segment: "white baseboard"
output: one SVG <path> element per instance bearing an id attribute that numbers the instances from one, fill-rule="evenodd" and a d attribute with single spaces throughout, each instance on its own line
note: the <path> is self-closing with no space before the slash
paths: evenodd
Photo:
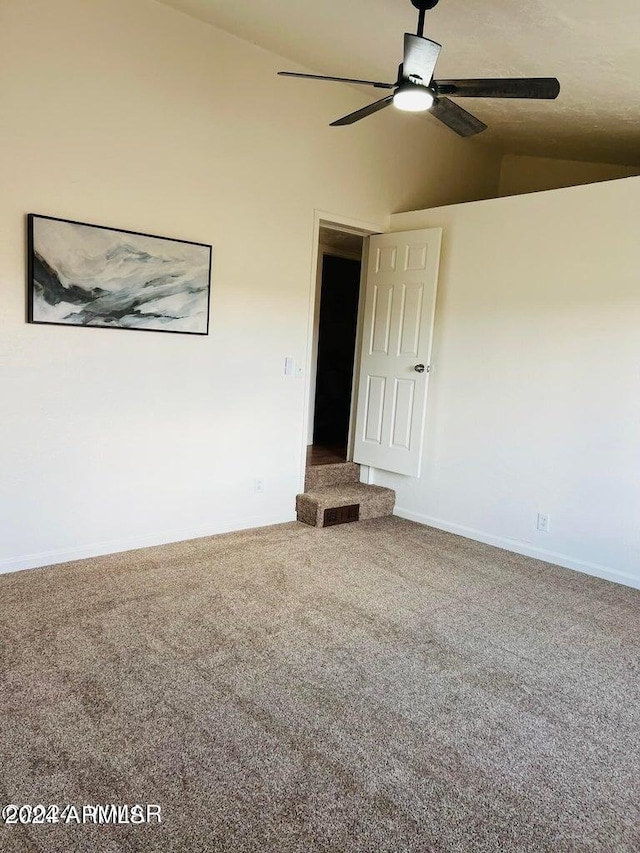
<path id="1" fill-rule="evenodd" d="M 20 556 L 0 560 L 0 574 L 40 567 L 176 542 L 205 537 L 233 531 L 284 523 L 295 520 L 295 514 L 266 515 L 256 516 L 232 522 L 213 524 L 208 527 L 193 528 L 174 531 L 170 534 L 154 534 L 85 545 Z M 539 548 L 524 542 L 494 535 L 396 507 L 394 514 L 400 517 L 500 548 L 621 584 L 640 589 L 640 578 L 605 567 Z"/>
<path id="2" fill-rule="evenodd" d="M 284 516 L 280 513 L 276 515 L 260 515 L 223 523 L 213 523 L 209 526 L 174 531 L 169 534 L 153 534 L 79 546 L 7 558 L 0 560 L 0 574 L 8 573 L 111 554 L 210 536 L 234 531 L 283 523 L 295 520 L 295 513 Z"/>
<path id="3" fill-rule="evenodd" d="M 509 551 L 538 559 L 558 566 L 605 579 L 620 584 L 640 589 L 640 578 L 603 566 L 576 559 L 566 555 L 553 552 L 520 541 L 494 535 L 470 528 L 396 507 L 393 513 L 402 518 L 442 530 Z"/>

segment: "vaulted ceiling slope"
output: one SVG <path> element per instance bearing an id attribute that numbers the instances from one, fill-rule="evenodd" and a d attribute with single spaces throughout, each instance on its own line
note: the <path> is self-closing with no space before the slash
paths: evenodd
<path id="1" fill-rule="evenodd" d="M 561 93 L 557 101 L 467 100 L 461 103 L 490 126 L 488 131 L 468 141 L 470 145 L 491 143 L 510 153 L 640 166 L 640 2 L 633 0 L 442 0 L 436 8 L 426 14 L 425 35 L 444 45 L 437 65 L 438 78 L 551 76 L 561 80 Z M 393 82 L 401 58 L 403 33 L 416 31 L 417 12 L 408 0 L 263 0 L 259 2 L 220 0 L 160 0 L 174 8 L 256 44 L 291 61 L 282 70 L 310 70 L 315 73 Z M 308 87 L 311 98 L 314 86 L 342 84 L 282 79 L 282 86 Z M 404 120 L 390 111 L 366 118 L 375 132 L 375 121 Z M 364 103 L 380 98 L 378 90 L 361 89 Z M 318 114 L 318 122 L 327 124 L 337 116 Z M 350 133 L 348 128 L 336 128 L 335 133 Z"/>

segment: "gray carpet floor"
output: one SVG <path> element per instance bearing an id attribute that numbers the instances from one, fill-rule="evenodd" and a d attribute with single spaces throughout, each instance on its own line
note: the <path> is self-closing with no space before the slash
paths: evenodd
<path id="1" fill-rule="evenodd" d="M 3 803 L 160 804 L 163 823 L 137 826 L 0 826 L 0 850 L 8 852 L 198 851 L 432 853 L 639 851 L 640 592 L 390 517 L 320 530 L 293 523 L 0 576 L 0 799 Z"/>

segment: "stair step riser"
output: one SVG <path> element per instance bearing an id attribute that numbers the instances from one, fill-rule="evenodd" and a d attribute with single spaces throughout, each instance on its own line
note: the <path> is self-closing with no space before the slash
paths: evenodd
<path id="1" fill-rule="evenodd" d="M 337 464 L 315 466 L 307 469 L 305 480 L 305 491 L 308 492 L 320 488 L 350 484 L 360 482 L 360 466 L 355 463 L 342 463 Z"/>
<path id="2" fill-rule="evenodd" d="M 326 494 L 320 493 L 316 495 L 307 493 L 296 496 L 296 508 L 298 521 L 320 528 L 324 527 L 325 513 L 326 509 L 335 509 L 355 504 L 354 496 L 347 496 L 343 499 L 331 501 Z M 373 486 L 364 488 L 372 490 L 358 496 L 359 514 L 359 521 L 393 514 L 395 502 L 395 494 L 393 490 Z"/>

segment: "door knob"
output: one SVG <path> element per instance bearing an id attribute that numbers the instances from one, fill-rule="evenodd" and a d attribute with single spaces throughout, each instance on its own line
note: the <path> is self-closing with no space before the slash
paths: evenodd
<path id="1" fill-rule="evenodd" d="M 414 366 L 414 367 L 415 372 L 422 373 L 426 372 L 425 371 L 425 365 L 423 364 L 418 364 Z"/>

